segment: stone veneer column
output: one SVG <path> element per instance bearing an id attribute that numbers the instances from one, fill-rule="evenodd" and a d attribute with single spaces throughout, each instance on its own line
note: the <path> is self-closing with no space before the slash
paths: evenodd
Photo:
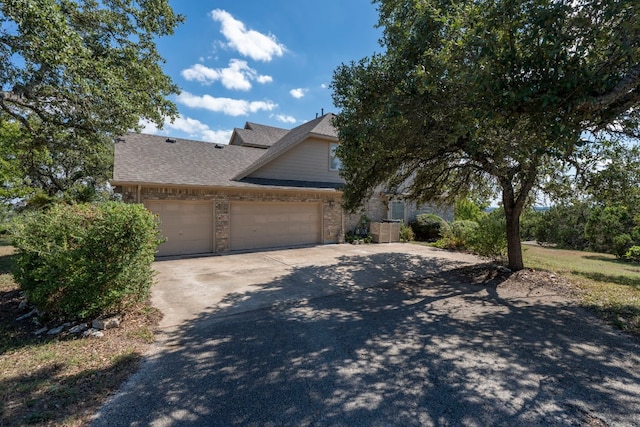
<path id="1" fill-rule="evenodd" d="M 222 253 L 230 251 L 230 224 L 229 220 L 230 214 L 230 204 L 228 199 L 216 199 L 215 204 L 215 247 L 214 249 L 215 253 Z"/>
<path id="2" fill-rule="evenodd" d="M 337 200 L 332 199 L 323 201 L 323 236 L 322 243 L 341 243 L 344 239 L 344 232 L 342 222 L 342 210 L 340 202 Z"/>

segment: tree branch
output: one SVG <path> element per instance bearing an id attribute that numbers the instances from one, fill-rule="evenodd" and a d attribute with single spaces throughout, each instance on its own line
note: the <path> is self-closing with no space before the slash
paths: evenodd
<path id="1" fill-rule="evenodd" d="M 589 111 L 594 112 L 605 109 L 609 107 L 621 99 L 629 96 L 630 92 L 638 90 L 640 85 L 640 63 L 630 69 L 625 77 L 610 91 L 595 98 L 595 102 L 583 104 L 580 109 L 584 111 Z"/>

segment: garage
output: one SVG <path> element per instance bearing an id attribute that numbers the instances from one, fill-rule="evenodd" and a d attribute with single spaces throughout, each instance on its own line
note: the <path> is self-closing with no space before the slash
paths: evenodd
<path id="1" fill-rule="evenodd" d="M 230 250 L 249 250 L 313 244 L 321 243 L 322 216 L 320 203 L 288 202 L 267 203 L 259 202 L 232 202 L 230 208 Z"/>
<path id="2" fill-rule="evenodd" d="M 214 244 L 214 235 L 213 231 L 214 221 L 213 202 L 209 201 L 146 201 L 144 204 L 147 209 L 159 217 L 161 234 L 167 240 L 159 246 L 157 256 L 163 256 L 196 254 L 213 252 Z"/>

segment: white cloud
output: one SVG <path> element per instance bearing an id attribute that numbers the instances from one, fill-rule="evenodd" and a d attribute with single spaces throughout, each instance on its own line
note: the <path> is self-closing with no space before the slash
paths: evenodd
<path id="1" fill-rule="evenodd" d="M 207 125 L 195 119 L 179 116 L 171 123 L 168 119 L 164 122 L 162 130 L 157 128 L 152 122 L 142 122 L 141 124 L 143 127 L 142 132 L 150 134 L 159 134 L 168 135 L 171 130 L 184 132 L 192 139 L 221 144 L 228 144 L 232 134 L 233 130 L 213 130 Z"/>
<path id="2" fill-rule="evenodd" d="M 319 86 L 323 89 L 327 89 L 328 87 L 328 85 L 324 83 L 323 83 Z"/>
<path id="3" fill-rule="evenodd" d="M 177 98 L 178 102 L 189 107 L 206 109 L 215 112 L 221 112 L 227 115 L 234 116 L 246 115 L 260 111 L 273 111 L 278 105 L 270 101 L 250 101 L 238 99 L 224 98 L 219 98 L 208 95 L 199 96 L 183 91 Z"/>
<path id="4" fill-rule="evenodd" d="M 247 61 L 243 61 L 238 59 L 231 59 L 227 68 L 221 68 L 215 69 L 206 67 L 201 64 L 196 64 L 182 71 L 182 77 L 190 81 L 197 81 L 206 85 L 210 84 L 219 80 L 226 89 L 233 90 L 242 90 L 246 91 L 251 89 L 251 79 L 263 84 L 272 82 L 273 78 L 270 76 L 259 75 L 257 71 L 250 67 Z"/>
<path id="5" fill-rule="evenodd" d="M 291 96 L 297 99 L 303 98 L 308 90 L 309 89 L 301 88 L 295 88 L 297 89 L 293 89 L 289 92 Z"/>
<path id="6" fill-rule="evenodd" d="M 239 90 L 246 91 L 250 90 L 252 86 L 251 81 L 257 81 L 262 84 L 271 82 L 273 80 L 271 76 L 259 75 L 256 70 L 248 66 L 246 61 L 235 59 L 231 59 L 227 68 L 217 69 L 209 68 L 201 64 L 196 64 L 180 72 L 186 80 L 193 81 L 197 81 L 204 84 L 210 84 L 219 80 L 226 89 L 233 90 Z"/>
<path id="7" fill-rule="evenodd" d="M 288 115 L 278 114 L 274 116 L 278 121 L 289 124 L 293 124 L 297 122 L 297 121 L 295 118 L 295 117 Z"/>
<path id="8" fill-rule="evenodd" d="M 282 44 L 277 42 L 276 36 L 270 35 L 266 35 L 254 30 L 248 30 L 243 22 L 237 20 L 229 13 L 220 9 L 214 9 L 210 15 L 213 20 L 221 23 L 221 32 L 228 41 L 226 46 L 234 49 L 243 55 L 259 61 L 269 62 L 275 57 L 281 57 L 287 48 Z"/>

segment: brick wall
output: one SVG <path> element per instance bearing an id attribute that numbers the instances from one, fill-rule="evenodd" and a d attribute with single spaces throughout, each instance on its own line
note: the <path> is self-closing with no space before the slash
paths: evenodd
<path id="1" fill-rule="evenodd" d="M 311 192 L 281 191 L 275 190 L 267 191 L 224 189 L 169 188 L 161 187 L 141 187 L 138 194 L 138 188 L 134 186 L 127 186 L 116 189 L 121 194 L 123 202 L 136 203 L 139 197 L 141 202 L 161 200 L 210 200 L 215 203 L 214 219 L 215 223 L 215 253 L 221 253 L 228 252 L 230 247 L 230 203 L 236 201 L 265 202 L 307 202 L 320 203 L 322 207 L 322 224 L 321 239 L 322 243 L 342 243 L 344 238 L 343 213 L 341 207 L 341 193 L 328 191 L 318 192 Z"/>

